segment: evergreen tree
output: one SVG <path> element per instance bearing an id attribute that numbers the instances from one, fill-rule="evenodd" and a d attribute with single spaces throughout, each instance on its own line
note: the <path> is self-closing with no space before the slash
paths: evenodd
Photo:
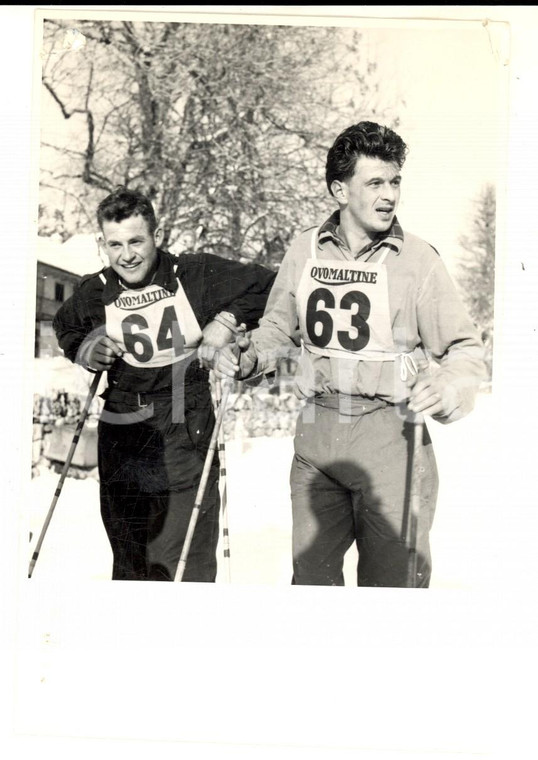
<path id="1" fill-rule="evenodd" d="M 460 244 L 465 252 L 459 264 L 457 281 L 471 316 L 480 331 L 485 346 L 490 380 L 492 371 L 494 312 L 496 199 L 494 186 L 487 183 L 475 202 L 475 209 L 469 234 L 460 236 Z"/>

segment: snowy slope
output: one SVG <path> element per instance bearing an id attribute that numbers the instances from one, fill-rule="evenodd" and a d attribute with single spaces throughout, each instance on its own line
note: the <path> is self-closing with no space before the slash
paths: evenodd
<path id="1" fill-rule="evenodd" d="M 500 508 L 495 478 L 496 445 L 492 395 L 479 395 L 476 408 L 470 416 L 448 427 L 431 422 L 429 426 L 437 456 L 441 484 L 432 537 L 434 568 L 431 588 L 475 589 L 491 587 L 500 571 Z M 293 439 L 255 438 L 229 441 L 226 446 L 227 483 L 232 583 L 284 586 L 291 581 L 291 517 L 288 478 L 293 451 Z M 34 577 L 53 578 L 68 573 L 82 579 L 104 580 L 110 577 L 111 556 L 99 513 L 98 483 L 93 479 L 78 480 L 67 478 L 34 570 Z M 34 539 L 27 547 L 29 559 L 52 499 L 59 476 L 43 469 L 40 476 L 28 482 L 28 494 L 20 517 L 23 534 L 28 523 Z M 354 585 L 356 552 L 352 548 L 345 559 L 346 585 Z M 227 571 L 219 548 L 219 583 L 227 583 Z"/>

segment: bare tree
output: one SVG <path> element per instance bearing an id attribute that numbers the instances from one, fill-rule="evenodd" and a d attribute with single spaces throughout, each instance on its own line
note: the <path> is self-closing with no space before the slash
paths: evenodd
<path id="1" fill-rule="evenodd" d="M 459 264 L 457 280 L 471 316 L 481 332 L 486 349 L 489 374 L 491 379 L 493 344 L 494 311 L 495 255 L 496 203 L 495 187 L 487 183 L 475 202 L 475 209 L 469 234 L 460 236 L 460 244 L 466 252 Z"/>
<path id="2" fill-rule="evenodd" d="M 376 116 L 395 126 L 396 120 L 381 109 L 375 65 L 364 58 L 361 35 L 353 30 L 330 27 L 307 27 L 114 21 L 45 21 L 42 81 L 46 97 L 52 98 L 64 119 L 77 121 L 72 140 L 44 144 L 41 163 L 43 199 L 52 188 L 78 197 L 78 210 L 93 205 L 119 184 L 146 191 L 167 221 L 167 244 L 211 251 L 232 258 L 242 256 L 270 264 L 278 263 L 293 234 L 316 221 L 328 208 L 323 179 L 324 156 L 335 135 L 351 122 Z M 65 35 L 75 27 L 86 42 L 82 52 L 64 48 Z M 75 218 L 79 229 L 87 228 L 86 211 Z M 77 207 L 72 198 L 65 201 L 73 210 Z"/>

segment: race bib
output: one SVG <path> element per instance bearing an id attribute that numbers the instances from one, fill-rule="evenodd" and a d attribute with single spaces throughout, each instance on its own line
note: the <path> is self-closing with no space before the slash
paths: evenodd
<path id="1" fill-rule="evenodd" d="M 305 264 L 297 293 L 299 320 L 303 341 L 308 350 L 314 353 L 337 358 L 354 356 L 358 359 L 383 361 L 396 357 L 391 326 L 386 266 L 381 263 L 363 263 L 352 261 L 309 259 Z"/>
<path id="2" fill-rule="evenodd" d="M 182 286 L 178 280 L 178 289 L 175 294 L 158 285 L 150 285 L 140 290 L 124 290 L 114 302 L 105 307 L 107 333 L 124 351 L 123 360 L 132 366 L 153 368 L 166 366 L 182 360 L 193 353 L 202 338 L 202 332 Z"/>

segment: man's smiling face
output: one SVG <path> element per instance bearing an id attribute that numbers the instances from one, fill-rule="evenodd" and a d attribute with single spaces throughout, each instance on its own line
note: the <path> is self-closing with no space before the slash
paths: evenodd
<path id="1" fill-rule="evenodd" d="M 157 247 L 162 243 L 163 235 L 162 230 L 158 228 L 152 234 L 149 230 L 148 223 L 146 219 L 140 215 L 134 215 L 119 222 L 111 221 L 104 221 L 102 226 L 103 244 L 112 268 L 127 285 L 139 287 L 148 283 L 154 271 L 157 261 Z"/>
<path id="2" fill-rule="evenodd" d="M 353 174 L 349 179 L 340 181 L 340 192 L 338 196 L 342 211 L 356 228 L 372 239 L 378 234 L 390 230 L 398 205 L 400 194 L 401 174 L 397 164 L 379 159 L 361 155 L 357 160 Z"/>

